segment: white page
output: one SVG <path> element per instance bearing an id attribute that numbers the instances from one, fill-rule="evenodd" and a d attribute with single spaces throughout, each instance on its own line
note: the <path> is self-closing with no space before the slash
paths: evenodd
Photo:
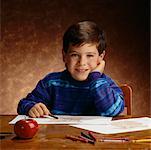
<path id="1" fill-rule="evenodd" d="M 110 123 L 105 125 L 100 125 L 102 124 L 98 125 L 71 125 L 71 126 L 84 129 L 92 131 L 99 133 L 106 134 L 112 134 L 128 132 L 144 130 L 151 129 L 151 118 L 145 117 L 141 117 L 143 118 L 137 118 L 125 119 L 110 121 Z"/>
<path id="2" fill-rule="evenodd" d="M 112 119 L 112 117 L 108 117 L 94 116 L 77 116 L 61 115 L 55 115 L 60 119 L 56 119 L 54 118 L 49 116 L 49 118 L 32 118 L 32 119 L 36 120 L 38 124 L 108 124 Z M 18 116 L 13 119 L 13 120 L 8 123 L 10 124 L 14 124 L 18 121 L 22 119 L 27 119 L 31 118 L 29 117 L 25 115 L 18 115 Z"/>

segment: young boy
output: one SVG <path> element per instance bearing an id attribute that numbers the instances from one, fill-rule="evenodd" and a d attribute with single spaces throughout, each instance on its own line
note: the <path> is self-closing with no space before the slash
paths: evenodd
<path id="1" fill-rule="evenodd" d="M 73 25 L 68 28 L 64 35 L 63 40 L 63 59 L 65 63 L 66 69 L 62 72 L 50 73 L 43 79 L 39 81 L 35 89 L 19 102 L 17 110 L 19 114 L 24 114 L 28 115 L 32 117 L 38 117 L 52 113 L 52 114 L 63 115 L 92 115 L 111 116 L 115 116 L 122 112 L 124 108 L 123 94 L 120 88 L 116 85 L 114 81 L 103 73 L 105 65 L 105 61 L 103 60 L 105 53 L 106 44 L 105 41 L 104 32 L 98 28 L 98 27 L 94 22 L 88 21 L 84 21 Z"/>

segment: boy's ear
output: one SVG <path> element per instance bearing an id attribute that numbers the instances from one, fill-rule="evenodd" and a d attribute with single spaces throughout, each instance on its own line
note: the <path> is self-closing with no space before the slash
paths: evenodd
<path id="1" fill-rule="evenodd" d="M 100 54 L 100 57 L 103 61 L 105 54 L 105 50 Z"/>
<path id="2" fill-rule="evenodd" d="M 62 48 L 62 54 L 63 60 L 65 63 L 65 53 L 63 49 Z"/>
<path id="3" fill-rule="evenodd" d="M 100 62 L 104 59 L 105 53 L 105 51 L 104 51 L 99 55 L 98 64 L 100 64 Z"/>

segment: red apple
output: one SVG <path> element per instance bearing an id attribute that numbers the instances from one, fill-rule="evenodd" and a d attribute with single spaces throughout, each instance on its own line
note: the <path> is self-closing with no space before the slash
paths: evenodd
<path id="1" fill-rule="evenodd" d="M 32 138 L 36 133 L 37 132 L 39 127 L 38 128 L 38 123 L 36 121 L 32 119 L 20 119 L 22 120 L 17 121 L 14 126 L 14 131 L 16 135 L 20 138 L 27 139 Z"/>

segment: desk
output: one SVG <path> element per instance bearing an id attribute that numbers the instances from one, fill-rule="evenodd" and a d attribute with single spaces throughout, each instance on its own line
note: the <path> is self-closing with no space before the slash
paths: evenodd
<path id="1" fill-rule="evenodd" d="M 13 125 L 9 125 L 8 122 L 14 118 L 16 116 L 10 115 L 1 115 L 0 118 L 0 132 L 11 132 L 14 134 L 7 135 L 5 139 L 1 139 L 0 142 L 0 149 L 5 150 L 22 150 L 20 149 L 29 150 L 78 150 L 112 150 L 110 149 L 119 150 L 147 150 L 151 149 L 151 147 L 150 143 L 117 143 L 97 142 L 93 145 L 88 143 L 83 143 L 78 141 L 74 141 L 65 138 L 65 135 L 69 134 L 74 135 L 80 135 L 80 132 L 85 130 L 76 128 L 66 125 L 40 125 L 39 131 L 37 133 L 34 137 L 34 138 L 26 140 L 22 140 L 16 139 L 16 137 L 14 133 L 13 132 Z M 148 138 L 151 130 L 147 130 L 143 131 L 127 133 L 110 135 L 106 135 L 106 136 L 115 137 L 123 137 L 125 136 L 134 139 Z M 96 133 L 98 134 L 94 134 L 98 137 L 103 135 Z"/>

